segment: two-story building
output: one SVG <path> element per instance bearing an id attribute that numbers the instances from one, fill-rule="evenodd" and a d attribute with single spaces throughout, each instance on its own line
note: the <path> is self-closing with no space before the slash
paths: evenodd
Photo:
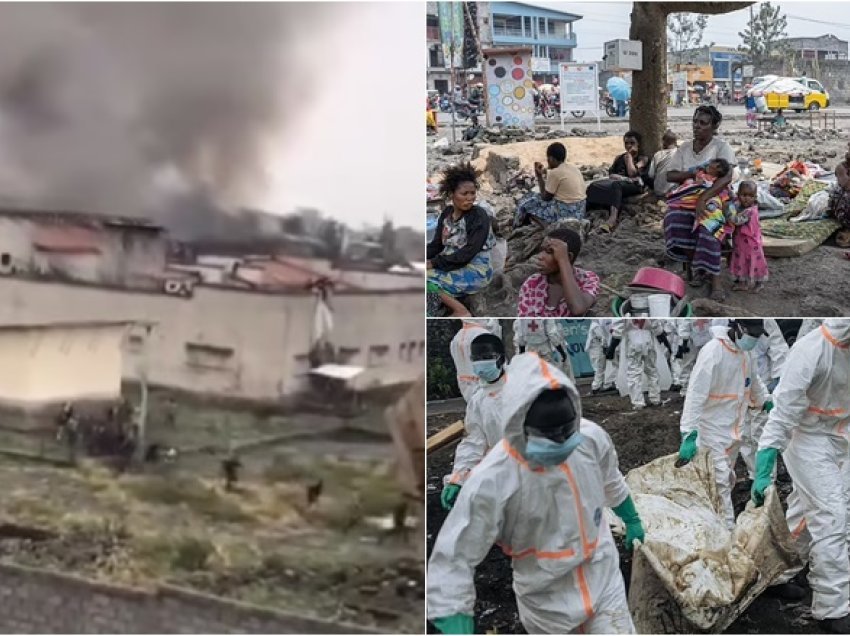
<path id="1" fill-rule="evenodd" d="M 831 34 L 814 37 L 803 37 L 787 38 L 782 41 L 798 57 L 804 60 L 848 60 L 848 41 L 842 40 Z"/>

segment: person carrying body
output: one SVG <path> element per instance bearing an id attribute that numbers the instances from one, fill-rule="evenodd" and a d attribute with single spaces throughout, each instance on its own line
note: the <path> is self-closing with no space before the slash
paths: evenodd
<path id="1" fill-rule="evenodd" d="M 787 499 L 786 520 L 802 560 L 809 561 L 808 581 L 812 590 L 812 615 L 827 632 L 850 634 L 850 556 L 848 552 L 848 511 L 850 507 L 850 446 L 847 429 L 850 422 L 850 319 L 826 319 L 821 326 L 798 340 L 790 350 L 783 374 L 775 391 L 776 407 L 771 413 L 762 433 L 756 457 L 756 475 L 751 494 L 755 506 L 763 505 L 766 489 L 772 485 L 777 454 L 781 453 L 785 465 L 793 481 L 793 488 Z M 784 573 L 776 592 L 788 598 L 799 600 L 803 597 L 803 589 L 788 582 L 799 570 Z"/>
<path id="2" fill-rule="evenodd" d="M 608 361 L 605 353 L 611 338 L 612 319 L 593 319 L 590 325 L 585 346 L 585 350 L 594 369 L 594 376 L 591 388 L 591 394 L 597 394 L 603 391 L 611 390 L 614 386 L 610 382 L 606 385 L 605 381 Z"/>
<path id="3" fill-rule="evenodd" d="M 613 360 L 615 352 L 621 341 L 624 341 L 627 369 L 626 369 L 630 400 L 634 409 L 638 410 L 647 406 L 644 398 L 643 377 L 647 377 L 649 401 L 652 406 L 661 404 L 659 379 L 657 367 L 657 352 L 654 344 L 656 340 L 670 350 L 669 342 L 660 322 L 644 318 L 615 319 L 612 329 L 612 338 L 605 355 L 608 360 Z"/>
<path id="4" fill-rule="evenodd" d="M 759 319 L 730 320 L 728 326 L 712 327 L 713 339 L 702 348 L 697 359 L 686 395 L 680 422 L 682 440 L 679 452 L 680 461 L 690 462 L 701 446 L 707 450 L 713 462 L 716 482 L 726 524 L 731 531 L 735 522 L 732 500 L 732 492 L 736 479 L 734 468 L 742 442 L 742 431 L 748 407 L 755 408 L 759 406 L 768 412 L 773 406 L 763 385 L 756 372 L 750 353 L 764 333 L 763 321 Z"/>
<path id="5" fill-rule="evenodd" d="M 480 382 L 468 401 L 464 421 L 465 435 L 456 448 L 452 474 L 444 479 L 444 486 L 441 496 L 441 503 L 445 509 L 450 509 L 471 471 L 498 442 L 502 438 L 500 421 L 501 405 L 501 394 L 505 384 L 505 353 L 502 341 L 492 333 L 482 333 L 471 340 L 468 353 L 475 374 Z"/>
<path id="6" fill-rule="evenodd" d="M 619 554 L 603 511 L 608 506 L 625 521 L 627 547 L 644 541 L 644 529 L 618 465 L 616 451 L 608 434 L 598 425 L 581 417 L 581 402 L 573 382 L 534 353 L 514 356 L 502 400 L 503 439 L 472 472 L 439 532 L 429 561 L 427 581 L 428 617 L 442 633 L 474 633 L 475 569 L 495 543 L 512 559 L 513 583 L 520 620 L 528 633 L 634 633 L 619 562 Z"/>
<path id="7" fill-rule="evenodd" d="M 575 232 L 567 228 L 560 228 L 550 232 L 544 240 L 539 258 L 540 270 L 525 280 L 520 289 L 517 310 L 517 315 L 521 317 L 564 317 L 583 316 L 595 303 L 599 291 L 600 279 L 594 272 L 576 267 L 575 262 L 581 249 L 581 237 Z"/>
<path id="8" fill-rule="evenodd" d="M 514 343 L 519 353 L 534 352 L 561 370 L 574 382 L 574 375 L 568 353 L 565 334 L 558 320 L 516 319 L 513 324 L 514 336 Z"/>
<path id="9" fill-rule="evenodd" d="M 752 353 L 757 375 L 768 392 L 772 395 L 784 370 L 789 351 L 789 347 L 775 319 L 765 317 L 764 322 L 765 334 L 758 342 Z M 768 414 L 760 408 L 748 410 L 742 435 L 743 443 L 741 447 L 741 456 L 746 465 L 750 479 L 754 479 L 755 471 L 755 455 L 758 448 L 758 443 L 765 424 L 768 418 Z M 774 398 L 770 396 L 769 400 L 775 402 Z"/>

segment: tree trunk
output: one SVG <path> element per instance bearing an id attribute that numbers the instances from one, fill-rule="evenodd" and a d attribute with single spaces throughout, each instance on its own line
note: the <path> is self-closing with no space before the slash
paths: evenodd
<path id="1" fill-rule="evenodd" d="M 643 138 L 641 152 L 650 157 L 661 148 L 661 139 L 666 126 L 667 89 L 666 36 L 666 12 L 663 4 L 654 2 L 633 2 L 629 39 L 642 41 L 642 71 L 633 71 L 632 76 L 632 92 L 630 110 L 630 128 L 640 132 Z"/>
<path id="2" fill-rule="evenodd" d="M 669 13 L 688 12 L 714 15 L 727 13 L 748 7 L 754 2 L 637 2 L 633 3 L 629 39 L 643 42 L 643 71 L 633 71 L 632 95 L 630 110 L 630 127 L 641 133 L 643 138 L 642 153 L 650 157 L 661 148 L 661 139 L 667 125 L 666 113 L 667 103 L 667 36 L 666 21 Z"/>

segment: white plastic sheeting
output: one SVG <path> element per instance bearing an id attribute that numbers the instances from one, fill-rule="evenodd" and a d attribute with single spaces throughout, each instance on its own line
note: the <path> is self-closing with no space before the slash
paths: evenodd
<path id="1" fill-rule="evenodd" d="M 750 502 L 737 519 L 735 530 L 731 534 L 725 526 L 710 459 L 702 450 L 689 465 L 676 469 L 677 454 L 663 457 L 630 472 L 626 478 L 646 531 L 646 542 L 635 551 L 632 567 L 629 604 L 638 633 L 718 633 L 727 628 L 753 600 L 784 571 L 798 562 L 777 493 L 770 487 L 764 507 L 754 509 Z"/>

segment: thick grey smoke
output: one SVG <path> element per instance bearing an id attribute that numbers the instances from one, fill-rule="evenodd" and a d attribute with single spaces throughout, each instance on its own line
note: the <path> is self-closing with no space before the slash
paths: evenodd
<path id="1" fill-rule="evenodd" d="M 297 124 L 299 110 L 309 108 L 311 91 L 339 52 L 323 50 L 320 34 L 330 20 L 344 20 L 348 8 L 339 4 L 203 3 L 113 3 L 5 4 L 0 4 L 0 199 L 22 201 L 30 205 L 60 206 L 108 214 L 153 214 L 184 232 L 203 232 L 204 210 L 184 208 L 198 201 L 211 210 L 249 204 L 264 187 L 265 160 L 272 142 L 279 143 L 285 127 Z"/>

